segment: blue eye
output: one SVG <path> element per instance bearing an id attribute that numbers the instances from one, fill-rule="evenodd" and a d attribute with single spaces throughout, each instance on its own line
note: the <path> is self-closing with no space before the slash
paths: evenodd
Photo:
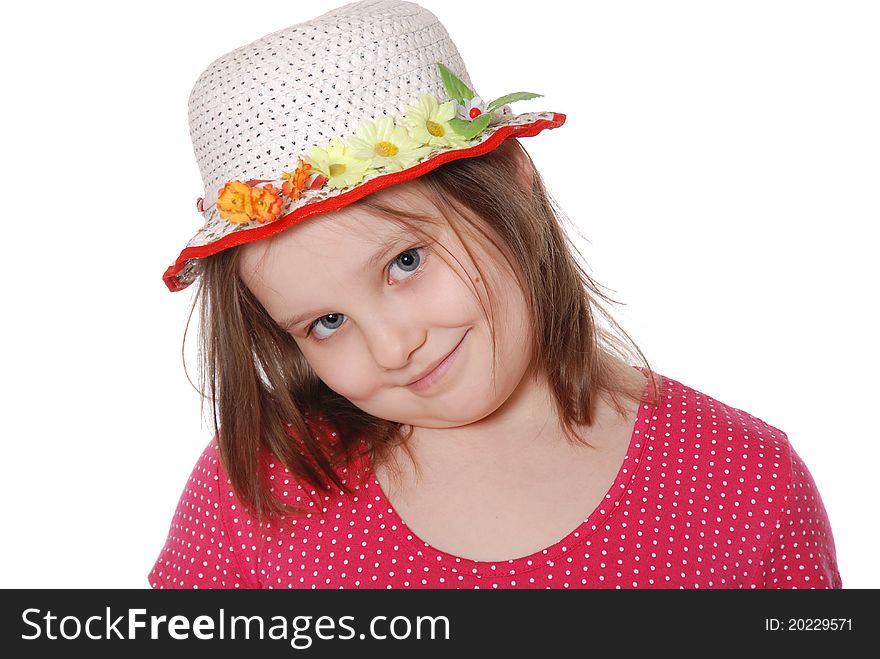
<path id="1" fill-rule="evenodd" d="M 390 264 L 389 269 L 396 264 L 400 263 L 404 273 L 409 274 L 418 270 L 422 260 L 422 256 L 418 253 L 425 248 L 412 248 L 398 255 Z"/>
<path id="2" fill-rule="evenodd" d="M 315 321 L 309 329 L 309 334 L 315 334 L 316 340 L 321 341 L 330 337 L 342 326 L 342 322 L 346 315 L 339 313 L 329 313 L 325 316 L 322 316 Z M 326 330 L 331 330 L 330 334 L 324 335 L 318 331 L 322 328 Z"/>
<path id="3" fill-rule="evenodd" d="M 389 264 L 388 269 L 389 275 L 396 279 L 408 279 L 412 275 L 420 271 L 425 260 L 424 253 L 426 247 L 415 247 L 401 253 Z M 308 327 L 307 338 L 320 342 L 332 337 L 335 332 L 342 324 L 345 314 L 333 313 L 318 318 Z M 402 277 L 395 277 L 390 273 L 394 266 L 399 266 L 403 273 Z M 324 334 L 319 333 L 322 328 L 330 333 Z"/>

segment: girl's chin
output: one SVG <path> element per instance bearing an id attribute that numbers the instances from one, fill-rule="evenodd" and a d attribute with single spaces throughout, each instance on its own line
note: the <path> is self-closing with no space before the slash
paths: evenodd
<path id="1" fill-rule="evenodd" d="M 436 414 L 425 413 L 424 411 L 420 414 L 409 417 L 405 420 L 397 422 L 417 428 L 430 429 L 449 429 L 467 426 L 491 416 L 493 409 L 485 406 L 476 407 L 468 404 L 474 401 L 464 400 L 460 406 L 450 402 L 448 406 L 444 400 L 443 409 L 439 409 Z"/>

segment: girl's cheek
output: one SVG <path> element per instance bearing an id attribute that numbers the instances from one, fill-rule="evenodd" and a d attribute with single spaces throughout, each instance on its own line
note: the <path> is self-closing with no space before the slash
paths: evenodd
<path id="1" fill-rule="evenodd" d="M 354 400 L 368 397 L 375 388 L 375 383 L 369 378 L 370 369 L 369 364 L 365 363 L 366 357 L 341 343 L 352 343 L 345 340 L 351 337 L 338 337 L 339 341 L 332 339 L 328 340 L 336 344 L 332 348 L 313 350 L 304 353 L 309 364 L 316 374 L 330 389 L 347 398 Z"/>
<path id="2" fill-rule="evenodd" d="M 457 266 L 455 270 L 444 263 L 436 264 L 439 259 L 435 259 L 434 267 L 421 278 L 416 284 L 418 288 L 418 312 L 412 317 L 421 318 L 438 325 L 447 327 L 471 317 L 475 310 L 479 309 L 479 303 L 475 295 L 474 286 L 467 273 Z"/>

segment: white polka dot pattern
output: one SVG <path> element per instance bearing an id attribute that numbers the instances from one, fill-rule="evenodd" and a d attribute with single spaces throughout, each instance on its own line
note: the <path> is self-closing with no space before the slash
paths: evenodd
<path id="1" fill-rule="evenodd" d="M 238 504 L 221 469 L 213 443 L 202 453 L 178 505 L 167 541 L 148 578 L 155 588 L 660 588 L 841 588 L 831 527 L 813 478 L 780 429 L 662 375 L 669 392 L 658 407 L 642 404 L 622 467 L 601 504 L 561 541 L 535 553 L 505 561 L 474 561 L 437 550 L 413 534 L 394 510 L 365 463 L 350 464 L 343 475 L 355 494 L 321 496 L 294 483 L 285 469 L 272 465 L 273 488 L 287 500 L 315 511 L 277 526 L 256 523 Z M 328 434 L 332 429 L 323 419 L 320 425 Z"/>

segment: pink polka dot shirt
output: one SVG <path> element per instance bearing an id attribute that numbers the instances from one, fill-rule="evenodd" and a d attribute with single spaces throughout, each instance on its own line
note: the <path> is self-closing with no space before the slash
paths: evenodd
<path id="1" fill-rule="evenodd" d="M 415 535 L 395 511 L 365 463 L 352 463 L 342 472 L 354 495 L 318 495 L 297 485 L 282 466 L 271 464 L 272 488 L 286 500 L 308 508 L 307 515 L 286 518 L 280 525 L 260 524 L 236 501 L 212 441 L 198 460 L 177 507 L 166 543 L 148 577 L 153 588 L 635 588 L 842 588 L 831 527 L 818 490 L 808 470 L 781 430 L 662 375 L 669 392 L 658 407 L 642 403 L 623 465 L 599 506 L 559 542 L 527 556 L 492 562 L 469 560 L 434 548 Z"/>

